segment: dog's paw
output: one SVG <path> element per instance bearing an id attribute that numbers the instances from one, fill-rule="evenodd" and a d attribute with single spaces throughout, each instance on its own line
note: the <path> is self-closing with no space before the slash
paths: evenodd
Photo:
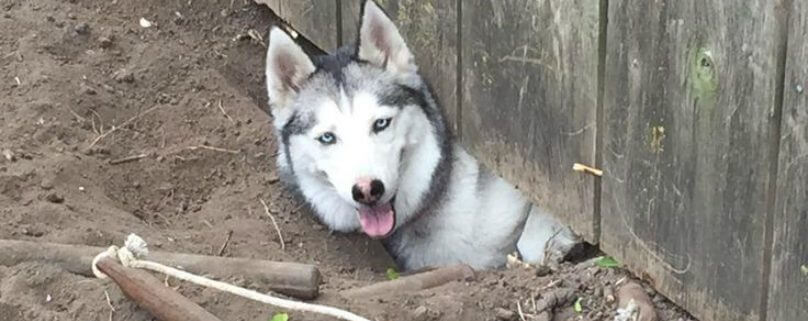
<path id="1" fill-rule="evenodd" d="M 530 264 L 543 265 L 554 262 L 560 262 L 578 244 L 582 241 L 570 228 L 562 225 L 547 213 L 534 206 L 529 215 L 522 233 L 517 243 L 517 249 L 523 261 Z"/>

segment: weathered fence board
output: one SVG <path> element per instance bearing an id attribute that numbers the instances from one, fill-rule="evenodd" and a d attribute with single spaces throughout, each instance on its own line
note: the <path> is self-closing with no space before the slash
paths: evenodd
<path id="1" fill-rule="evenodd" d="M 337 48 L 338 44 L 338 28 L 340 21 L 337 8 L 339 4 L 337 0 L 273 0 L 268 4 L 276 13 L 280 17 L 290 24 L 301 34 L 307 39 L 315 44 L 320 48 L 329 52 Z M 276 2 L 276 8 L 271 5 Z"/>
<path id="2" fill-rule="evenodd" d="M 516 185 L 534 201 L 570 225 L 588 241 L 597 242 L 597 224 L 594 211 L 594 177 L 574 172 L 571 167 L 577 162 L 590 165 L 594 162 L 597 96 L 597 78 L 599 19 L 600 0 L 496 1 L 478 1 L 462 2 L 462 87 L 461 134 L 464 143 L 479 160 Z"/>
<path id="3" fill-rule="evenodd" d="M 647 277 L 663 293 L 703 320 L 759 320 L 766 281 L 764 277 L 765 230 L 769 181 L 774 175 L 771 171 L 776 123 L 778 71 L 784 46 L 783 27 L 784 16 L 774 1 L 660 0 L 610 1 L 605 80 L 602 209 L 602 246 L 605 251 L 618 257 L 639 274 Z"/>
<path id="4" fill-rule="evenodd" d="M 799 321 L 808 319 L 808 125 L 808 6 L 804 1 L 647 0 L 583 0 L 445 1 L 379 0 L 412 48 L 422 72 L 435 88 L 451 122 L 472 154 L 592 242 L 598 244 L 702 321 L 755 320 Z M 276 4 L 275 10 L 309 40 L 327 51 L 355 40 L 361 0 L 257 0 Z M 605 174 L 600 180 L 571 170 L 573 163 L 601 166 Z M 608 17 L 608 30 L 600 30 Z"/>
<path id="5" fill-rule="evenodd" d="M 388 0 L 379 2 L 397 25 L 409 47 L 414 53 L 420 72 L 428 81 L 436 92 L 437 97 L 454 129 L 457 130 L 457 114 L 458 102 L 457 97 L 458 81 L 457 77 L 458 59 L 458 31 L 457 0 L 426 1 L 418 0 Z M 341 0 L 342 6 L 342 44 L 355 42 L 359 19 L 361 0 Z"/>
<path id="6" fill-rule="evenodd" d="M 808 320 L 808 91 L 808 19 L 808 5 L 803 1 L 793 1 L 790 15 L 791 27 L 789 31 L 788 48 L 785 72 L 780 149 L 776 195 L 777 203 L 773 221 L 774 243 L 768 304 L 768 320 L 777 321 L 799 321 Z"/>

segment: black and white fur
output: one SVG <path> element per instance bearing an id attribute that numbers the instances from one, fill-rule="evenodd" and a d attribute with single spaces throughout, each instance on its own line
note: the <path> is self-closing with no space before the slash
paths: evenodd
<path id="1" fill-rule="evenodd" d="M 328 55 L 315 57 L 308 56 L 283 29 L 274 26 L 270 32 L 266 64 L 266 81 L 275 130 L 279 143 L 278 167 L 285 182 L 302 196 L 322 223 L 334 231 L 349 232 L 361 230 L 380 239 L 404 270 L 465 262 L 475 268 L 494 268 L 504 265 L 507 255 L 517 250 L 527 262 L 541 263 L 549 250 L 561 253 L 568 252 L 579 239 L 539 208 L 531 204 L 509 183 L 487 171 L 454 140 L 443 113 L 425 80 L 420 76 L 412 53 L 390 18 L 372 1 L 363 2 L 357 42 Z M 368 181 L 375 181 L 374 197 L 366 200 Z M 389 212 L 395 220 L 388 225 Z M 393 226 L 388 234 L 385 226 Z M 360 225 L 360 212 L 364 221 Z"/>

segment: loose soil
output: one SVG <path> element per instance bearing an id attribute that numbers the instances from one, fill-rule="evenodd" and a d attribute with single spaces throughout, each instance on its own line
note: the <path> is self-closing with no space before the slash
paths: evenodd
<path id="1" fill-rule="evenodd" d="M 519 309 L 531 320 L 534 302 L 563 288 L 574 295 L 556 309 L 556 320 L 612 320 L 616 304 L 607 299 L 616 283 L 630 277 L 624 270 L 599 267 L 590 263 L 568 263 L 548 269 L 518 268 L 480 272 L 476 277 L 410 295 L 394 295 L 369 301 L 334 300 L 333 291 L 383 281 L 392 263 L 379 245 L 361 236 L 330 233 L 282 188 L 274 168 L 276 142 L 272 138 L 263 80 L 264 37 L 270 25 L 278 20 L 271 11 L 250 1 L 126 0 L 0 0 L 0 152 L 0 238 L 101 246 L 120 245 L 128 233 L 138 233 L 156 250 L 216 255 L 229 237 L 224 256 L 318 264 L 324 276 L 322 291 L 326 294 L 315 302 L 331 304 L 376 320 L 520 320 Z M 0 320 L 152 320 L 151 316 L 131 302 L 111 282 L 75 275 L 49 262 L 27 262 L 14 266 L 0 266 Z M 323 316 L 286 311 L 170 279 L 168 284 L 224 320 L 267 320 L 277 312 L 289 312 L 290 320 L 331 320 Z M 688 320 L 692 319 L 648 288 L 662 320 Z M 284 236 L 284 250 L 260 200 L 266 201 Z M 150 28 L 140 27 L 141 17 L 153 23 Z M 582 310 L 576 313 L 572 306 L 579 297 Z M 249 280 L 229 279 L 234 282 L 250 285 Z"/>

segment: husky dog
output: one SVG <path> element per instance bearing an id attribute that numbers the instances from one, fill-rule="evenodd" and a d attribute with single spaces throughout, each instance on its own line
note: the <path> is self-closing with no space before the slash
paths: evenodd
<path id="1" fill-rule="evenodd" d="M 360 230 L 370 238 L 380 239 L 402 269 L 409 270 L 463 262 L 477 269 L 497 268 L 505 264 L 507 255 L 517 251 L 526 262 L 542 263 L 549 250 L 563 255 L 579 242 L 578 237 L 539 208 L 528 202 L 513 186 L 484 168 L 455 141 L 445 121 L 443 112 L 426 81 L 420 76 L 413 55 L 396 27 L 387 14 L 372 1 L 363 1 L 357 42 L 322 56 L 308 56 L 281 27 L 271 27 L 266 58 L 266 81 L 270 110 L 279 145 L 278 167 L 284 182 L 310 206 L 320 221 L 333 231 L 350 232 Z"/>

